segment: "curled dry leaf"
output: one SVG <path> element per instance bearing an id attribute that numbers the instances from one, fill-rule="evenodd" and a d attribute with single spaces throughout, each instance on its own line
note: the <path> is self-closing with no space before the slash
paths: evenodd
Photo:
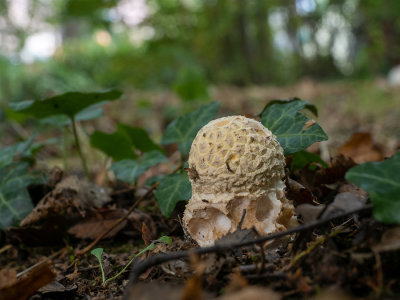
<path id="1" fill-rule="evenodd" d="M 354 210 L 363 207 L 366 203 L 367 199 L 367 195 L 364 193 L 346 191 L 337 194 L 334 199 L 332 203 L 325 209 L 326 205 L 322 204 L 317 206 L 314 206 L 310 204 L 301 204 L 296 207 L 296 213 L 302 216 L 304 222 L 307 223 L 311 222 L 315 220 L 319 217 L 323 210 L 325 210 L 321 218 L 326 218 L 336 214 Z"/>
<path id="2" fill-rule="evenodd" d="M 22 278 L 19 281 L 13 280 L 14 276 L 11 271 L 9 274 L 10 278 L 10 283 L 0 288 L 0 299 L 27 299 L 31 296 L 40 288 L 51 282 L 56 276 L 50 268 L 48 264 L 42 264 L 35 268 Z"/>
<path id="3" fill-rule="evenodd" d="M 294 180 L 290 178 L 288 178 L 287 193 L 287 197 L 290 199 L 294 201 L 298 204 L 309 203 L 318 204 L 317 199 L 309 189 L 305 187 L 301 184 Z"/>
<path id="4" fill-rule="evenodd" d="M 66 178 L 56 185 L 56 187 L 41 200 L 34 209 L 25 219 L 21 221 L 20 226 L 27 226 L 35 223 L 41 220 L 47 219 L 51 217 L 63 216 L 67 218 L 73 218 L 79 215 L 84 218 L 87 209 L 90 208 L 103 206 L 109 199 L 107 195 L 103 189 L 95 185 L 84 180 L 81 180 L 74 176 L 71 176 Z"/>

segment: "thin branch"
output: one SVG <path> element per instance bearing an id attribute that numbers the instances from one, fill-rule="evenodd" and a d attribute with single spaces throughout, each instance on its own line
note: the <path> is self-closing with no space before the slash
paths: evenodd
<path id="1" fill-rule="evenodd" d="M 235 248 L 238 248 L 255 244 L 263 243 L 267 241 L 277 239 L 285 236 L 314 228 L 340 218 L 342 218 L 354 214 L 372 210 L 372 205 L 366 205 L 364 207 L 323 219 L 318 220 L 289 229 L 285 231 L 277 232 L 270 235 L 260 237 L 250 240 L 243 241 L 235 243 L 218 244 L 213 246 L 200 248 L 195 248 L 185 251 L 181 251 L 157 254 L 143 261 L 136 260 L 133 265 L 126 291 L 123 300 L 129 300 L 129 287 L 137 282 L 141 274 L 151 267 L 170 261 L 188 257 L 193 254 L 197 255 L 209 253 L 221 253 L 228 252 Z"/>
<path id="2" fill-rule="evenodd" d="M 152 185 L 150 189 L 143 195 L 132 205 L 124 216 L 120 218 L 115 222 L 106 230 L 99 236 L 93 242 L 83 249 L 79 249 L 75 250 L 75 255 L 78 256 L 82 255 L 86 253 L 91 250 L 94 246 L 108 234 L 128 217 L 138 205 L 141 201 L 148 197 L 157 187 L 158 183 Z"/>
<path id="3" fill-rule="evenodd" d="M 58 256 L 68 249 L 68 247 L 65 247 L 61 249 L 54 253 L 49 256 L 46 257 L 42 260 L 35 264 L 20 272 L 15 276 L 18 278 L 25 274 L 29 272 L 33 269 L 41 265 L 46 262 L 51 260 Z"/>

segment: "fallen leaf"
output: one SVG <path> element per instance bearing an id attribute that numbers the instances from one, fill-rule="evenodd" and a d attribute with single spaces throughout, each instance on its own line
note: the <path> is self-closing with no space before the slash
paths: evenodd
<path id="1" fill-rule="evenodd" d="M 238 291 L 248 286 L 248 282 L 246 278 L 245 278 L 238 272 L 232 272 L 230 276 L 230 280 L 228 284 L 225 288 L 225 292 L 228 294 Z"/>
<path id="2" fill-rule="evenodd" d="M 331 166 L 328 168 L 321 169 L 316 172 L 313 175 L 314 180 L 316 185 L 326 184 L 330 184 L 335 183 L 340 180 L 343 180 L 345 175 L 348 170 L 356 165 L 352 158 L 346 157 L 343 155 L 338 155 L 337 157 L 333 158 L 331 162 Z"/>
<path id="3" fill-rule="evenodd" d="M 84 180 L 79 180 L 76 176 L 71 176 L 66 178 L 56 185 L 56 187 L 41 200 L 39 202 L 31 213 L 26 218 L 21 221 L 20 226 L 26 226 L 51 217 L 62 216 L 76 216 L 77 213 L 84 217 L 86 209 L 94 207 L 100 207 L 110 200 L 103 189 L 95 185 Z"/>
<path id="4" fill-rule="evenodd" d="M 66 296 L 65 294 L 69 293 L 76 290 L 77 286 L 74 284 L 66 287 L 66 286 L 55 280 L 44 286 L 38 290 L 41 294 L 46 295 L 46 297 L 49 297 L 51 293 L 52 295 L 57 295 L 59 298 L 63 293 L 64 295 L 62 296 Z"/>
<path id="5" fill-rule="evenodd" d="M 0 271 L 0 290 L 6 287 L 12 286 L 12 285 L 16 283 L 17 279 L 16 274 L 17 276 L 17 272 L 13 269 L 5 268 L 1 270 Z"/>
<path id="6" fill-rule="evenodd" d="M 137 284 L 127 287 L 125 299 L 130 300 L 156 300 L 154 299 L 172 300 L 181 299 L 183 292 L 182 287 L 170 285 L 171 284 L 162 284 L 154 281 L 149 283 L 143 283 L 141 282 Z"/>
<path id="7" fill-rule="evenodd" d="M 48 264 L 41 264 L 19 280 L 15 282 L 11 277 L 12 284 L 0 288 L 0 299 L 20 299 L 22 300 L 27 299 L 31 296 L 40 288 L 51 282 L 56 276 L 50 268 Z"/>
<path id="8" fill-rule="evenodd" d="M 318 204 L 317 199 L 308 188 L 305 187 L 296 181 L 288 177 L 287 194 L 288 199 L 294 200 L 294 201 L 299 204 L 308 203 L 312 204 L 310 203 Z"/>
<path id="9" fill-rule="evenodd" d="M 400 227 L 394 227 L 396 228 L 391 228 L 385 231 L 382 235 L 381 240 L 378 244 L 373 246 L 372 249 L 376 252 L 383 252 L 396 251 L 400 249 Z"/>
<path id="10" fill-rule="evenodd" d="M 205 262 L 201 261 L 197 255 L 194 254 L 190 256 L 190 258 L 191 266 L 194 271 L 194 275 L 187 280 L 185 282 L 183 294 L 181 299 L 184 300 L 201 300 L 202 298 L 202 287 L 203 275 L 205 268 Z"/>
<path id="11" fill-rule="evenodd" d="M 258 286 L 248 286 L 239 291 L 238 291 L 221 296 L 223 297 L 213 298 L 216 300 L 244 300 L 242 299 L 249 300 L 259 300 L 263 299 L 274 300 L 278 300 L 282 299 L 282 296 L 271 289 L 269 288 Z"/>
<path id="12" fill-rule="evenodd" d="M 105 208 L 90 212 L 85 218 L 78 221 L 68 229 L 68 233 L 80 239 L 89 239 L 93 240 L 95 239 L 106 230 L 112 226 L 121 218 L 126 215 L 128 211 L 120 208 L 116 209 Z M 114 236 L 128 225 L 132 226 L 135 231 L 142 232 L 142 227 L 144 223 L 149 228 L 151 240 L 153 240 L 157 232 L 155 223 L 149 215 L 139 210 L 133 210 L 124 222 L 122 222 L 107 234 L 105 238 L 110 238 Z"/>
<path id="13" fill-rule="evenodd" d="M 338 153 L 353 159 L 358 164 L 365 162 L 376 161 L 380 161 L 384 159 L 384 155 L 382 147 L 374 143 L 371 134 L 367 132 L 359 132 L 353 134 L 351 138 L 346 142 L 338 149 Z"/>
<path id="14" fill-rule="evenodd" d="M 142 238 L 146 246 L 150 245 L 150 242 L 151 244 L 153 238 L 152 237 L 151 232 L 148 226 L 144 223 L 142 223 L 142 227 L 141 230 L 142 234 Z"/>
<path id="15" fill-rule="evenodd" d="M 108 209 L 91 213 L 90 215 L 86 216 L 83 220 L 79 221 L 74 225 L 68 229 L 68 233 L 80 239 L 89 239 L 94 240 L 115 223 L 115 222 L 126 214 L 126 210 L 122 209 Z M 122 222 L 104 237 L 106 238 L 110 238 L 114 236 L 128 224 L 126 220 Z"/>
<path id="16" fill-rule="evenodd" d="M 328 204 L 328 206 L 325 210 L 326 205 L 324 204 L 315 206 L 310 204 L 301 204 L 296 207 L 296 214 L 301 215 L 305 224 L 313 221 L 317 219 L 325 208 L 324 212 L 320 218 L 327 218 L 336 214 L 344 213 L 350 211 L 360 208 L 364 206 L 367 200 L 367 195 L 364 193 L 352 192 L 348 192 L 342 192 L 337 194 L 331 204 Z"/>

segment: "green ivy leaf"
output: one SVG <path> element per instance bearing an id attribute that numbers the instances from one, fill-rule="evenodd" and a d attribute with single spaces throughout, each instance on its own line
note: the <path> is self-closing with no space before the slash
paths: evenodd
<path id="1" fill-rule="evenodd" d="M 10 107 L 15 111 L 31 115 L 38 119 L 40 119 L 56 115 L 66 115 L 72 119 L 80 112 L 91 105 L 106 101 L 114 101 L 121 97 L 122 93 L 116 89 L 104 92 L 85 93 L 75 92 L 69 92 L 42 100 L 35 101 L 29 100 L 18 102 L 10 103 Z"/>
<path id="2" fill-rule="evenodd" d="M 400 224 L 400 171 L 400 152 L 398 152 L 392 157 L 382 162 L 372 162 L 361 164 L 350 169 L 346 174 L 345 178 L 349 181 L 354 183 L 366 191 L 367 191 L 370 196 L 373 207 L 373 214 L 375 219 L 382 222 Z"/>
<path id="3" fill-rule="evenodd" d="M 30 196 L 26 188 L 29 185 L 35 183 L 44 183 L 46 180 L 42 174 L 38 173 L 29 173 L 29 164 L 24 162 L 10 164 L 0 169 L 0 229 L 4 230 L 9 227 L 16 225 L 32 211 L 33 207 Z"/>
<path id="4" fill-rule="evenodd" d="M 202 106 L 197 110 L 193 112 L 185 114 L 170 123 L 167 127 L 162 138 L 161 144 L 166 145 L 174 143 L 179 143 L 179 150 L 184 154 L 188 154 L 190 149 L 191 144 L 196 135 L 199 130 L 216 116 L 219 106 L 219 102 L 212 102 L 212 103 Z"/>
<path id="5" fill-rule="evenodd" d="M 109 134 L 104 132 L 96 131 L 90 136 L 90 142 L 91 146 L 97 148 L 103 152 L 107 155 L 111 157 L 116 161 L 126 159 L 131 159 L 137 157 L 133 151 L 132 146 L 129 141 L 123 136 L 116 132 Z"/>
<path id="6" fill-rule="evenodd" d="M 158 163 L 168 162 L 168 160 L 166 156 L 162 153 L 159 151 L 152 151 L 144 153 L 140 159 L 140 161 L 142 165 L 147 167 L 148 168 L 155 165 L 160 164 Z"/>
<path id="7" fill-rule="evenodd" d="M 292 160 L 290 166 L 292 170 L 300 170 L 307 166 L 308 165 L 310 165 L 314 163 L 318 163 L 327 168 L 328 164 L 324 161 L 323 161 L 319 155 L 312 153 L 303 150 L 292 154 Z"/>
<path id="8" fill-rule="evenodd" d="M 17 143 L 16 144 L 1 148 L 0 151 L 0 168 L 10 164 L 14 161 L 16 157 L 31 157 L 36 148 L 37 144 L 35 146 L 34 141 L 34 140 L 37 135 L 37 132 L 34 132 L 31 136 L 30 138 L 25 141 Z"/>
<path id="9" fill-rule="evenodd" d="M 152 151 L 154 150 L 163 151 L 161 147 L 160 146 L 153 142 L 146 130 L 140 127 L 131 127 L 127 125 L 119 123 L 118 125 L 117 123 L 117 132 L 127 137 L 130 141 L 132 145 L 139 150 L 143 152 L 147 152 Z"/>
<path id="10" fill-rule="evenodd" d="M 161 152 L 157 151 L 152 151 L 146 153 L 138 160 L 125 159 L 114 163 L 110 168 L 114 173 L 117 179 L 133 184 L 135 183 L 139 176 L 145 172 L 148 168 L 162 162 L 166 162 L 169 160 Z"/>
<path id="11" fill-rule="evenodd" d="M 261 122 L 266 127 L 276 136 L 284 151 L 285 155 L 300 151 L 305 149 L 313 143 L 329 139 L 320 126 L 316 123 L 307 127 L 306 124 L 310 119 L 299 111 L 306 109 L 316 113 L 315 107 L 308 104 L 308 103 L 297 98 L 293 99 L 288 101 L 279 100 L 275 100 L 266 105 L 266 106 L 261 114 Z"/>
<path id="12" fill-rule="evenodd" d="M 164 216 L 169 217 L 176 205 L 179 201 L 186 200 L 190 199 L 192 193 L 191 189 L 191 185 L 187 174 L 170 174 L 161 179 L 159 186 L 155 192 L 155 196 L 158 201 L 161 211 Z"/>
<path id="13" fill-rule="evenodd" d="M 110 170 L 114 172 L 116 178 L 122 181 L 134 184 L 140 175 L 144 173 L 147 169 L 147 167 L 143 165 L 141 165 L 138 161 L 129 159 L 125 159 L 120 161 L 119 161 L 112 164 L 110 168 Z"/>
<path id="14" fill-rule="evenodd" d="M 102 116 L 104 112 L 102 107 L 98 107 L 99 103 L 89 107 L 76 114 L 75 119 L 77 121 L 83 121 L 92 120 Z M 47 117 L 40 120 L 41 125 L 42 124 L 47 124 L 60 127 L 68 125 L 72 122 L 70 118 L 66 115 L 55 115 L 53 116 Z"/>

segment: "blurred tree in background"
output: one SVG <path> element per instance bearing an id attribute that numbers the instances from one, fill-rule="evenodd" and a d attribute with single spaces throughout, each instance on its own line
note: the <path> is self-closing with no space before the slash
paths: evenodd
<path id="1" fill-rule="evenodd" d="M 0 0 L 0 102 L 41 97 L 71 90 L 92 90 L 111 87 L 149 89 L 172 87 L 184 99 L 195 97 L 208 98 L 206 87 L 209 82 L 240 85 L 259 84 L 284 84 L 293 82 L 305 76 L 321 79 L 335 79 L 343 77 L 362 78 L 385 74 L 392 67 L 400 63 L 400 1 L 394 0 L 256 0 L 252 1 L 234 0 L 60 0 Z M 187 90 L 197 90 L 193 94 Z"/>

